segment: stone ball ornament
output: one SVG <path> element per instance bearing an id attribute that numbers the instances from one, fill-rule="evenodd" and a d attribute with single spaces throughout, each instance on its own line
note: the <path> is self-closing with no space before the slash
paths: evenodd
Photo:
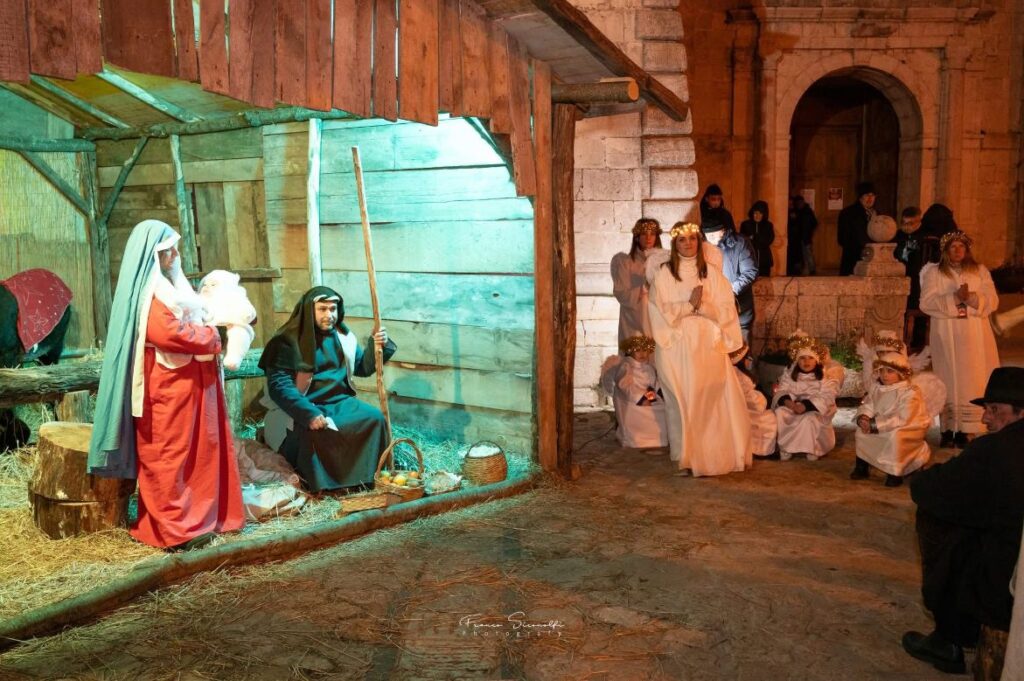
<path id="1" fill-rule="evenodd" d="M 898 229 L 896 221 L 890 216 L 878 214 L 871 218 L 867 227 L 868 236 L 873 242 L 880 243 L 889 242 L 896 236 Z"/>

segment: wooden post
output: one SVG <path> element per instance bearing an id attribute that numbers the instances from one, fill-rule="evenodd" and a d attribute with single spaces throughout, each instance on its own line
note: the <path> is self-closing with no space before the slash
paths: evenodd
<path id="1" fill-rule="evenodd" d="M 551 82 L 550 69 L 545 62 L 534 60 L 533 126 L 536 167 L 536 194 L 534 200 L 534 281 L 535 303 L 535 410 L 537 429 L 537 454 L 540 465 L 546 471 L 558 470 L 558 434 L 557 389 L 554 380 L 556 374 L 554 301 L 555 291 L 553 256 L 555 249 L 552 197 L 552 118 L 550 92 Z"/>
<path id="2" fill-rule="evenodd" d="M 109 249 L 106 216 L 99 214 L 97 184 L 97 167 L 95 151 L 78 154 L 77 165 L 82 183 L 83 194 L 88 207 L 86 228 L 89 236 L 92 270 L 94 337 L 100 340 L 106 339 L 111 310 L 112 300 Z"/>
<path id="3" fill-rule="evenodd" d="M 554 230 L 554 313 L 555 329 L 554 338 L 557 427 L 557 469 L 566 477 L 574 477 L 572 464 L 574 403 L 573 382 L 576 336 L 576 308 L 573 175 L 574 167 L 574 140 L 577 108 L 570 104 L 555 104 L 553 108 L 552 161 L 552 187 Z"/>
<path id="4" fill-rule="evenodd" d="M 320 214 L 319 207 L 320 185 L 321 145 L 322 119 L 310 119 L 308 130 L 307 201 L 307 244 L 311 286 L 318 286 L 323 284 L 321 249 Z"/>
<path id="5" fill-rule="evenodd" d="M 109 218 L 117 199 L 126 183 L 128 177 L 130 173 L 144 149 L 147 143 L 149 138 L 144 136 L 140 138 L 133 151 L 129 157 L 124 161 L 116 181 L 110 190 L 101 213 L 100 217 L 105 225 Z"/>
<path id="6" fill-rule="evenodd" d="M 183 167 L 181 159 L 180 140 L 179 135 L 170 135 L 169 141 L 175 180 L 175 189 L 181 239 L 179 250 L 182 269 L 185 273 L 198 270 L 200 265 L 195 235 L 195 229 L 191 198 L 183 176 Z"/>
<path id="7" fill-rule="evenodd" d="M 56 152 L 72 152 L 95 151 L 95 144 L 88 140 L 72 138 L 64 139 L 56 139 L 0 135 L 0 149 L 19 151 Z"/>
<path id="8" fill-rule="evenodd" d="M 90 390 L 81 390 L 67 393 L 61 396 L 56 405 L 56 420 L 62 422 L 91 423 L 93 418 L 93 411 L 90 407 Z"/>

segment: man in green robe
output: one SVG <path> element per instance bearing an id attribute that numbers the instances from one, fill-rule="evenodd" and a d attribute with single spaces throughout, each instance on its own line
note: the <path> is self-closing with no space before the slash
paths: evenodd
<path id="1" fill-rule="evenodd" d="M 328 287 L 319 286 L 308 290 L 294 308 L 292 315 L 267 344 L 259 363 L 267 378 L 267 394 L 262 403 L 269 408 L 265 421 L 265 437 L 267 444 L 281 453 L 297 471 L 311 491 L 317 492 L 371 485 L 379 457 L 389 443 L 387 429 L 381 410 L 357 399 L 351 376 L 371 376 L 376 369 L 373 347 L 370 341 L 361 349 L 355 336 L 343 322 L 344 310 L 342 296 Z M 385 362 L 397 349 L 383 327 L 369 339 L 382 347 Z"/>

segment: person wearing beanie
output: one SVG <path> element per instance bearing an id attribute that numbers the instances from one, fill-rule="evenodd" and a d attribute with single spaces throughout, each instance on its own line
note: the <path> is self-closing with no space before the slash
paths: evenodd
<path id="1" fill-rule="evenodd" d="M 701 222 L 709 220 L 715 221 L 723 225 L 730 231 L 735 232 L 736 228 L 735 222 L 731 213 L 726 207 L 723 193 L 719 185 L 713 183 L 707 187 L 701 199 L 700 204 Z"/>
<path id="2" fill-rule="evenodd" d="M 769 219 L 769 210 L 766 201 L 760 200 L 754 203 L 748 213 L 748 219 L 741 224 L 740 233 L 751 241 L 757 257 L 758 275 L 762 277 L 767 277 L 771 275 L 771 270 L 774 263 L 771 246 L 775 239 L 775 233 L 773 224 Z"/>
<path id="3" fill-rule="evenodd" d="M 839 276 L 848 276 L 853 273 L 854 267 L 859 260 L 865 247 L 870 241 L 867 231 L 868 224 L 876 212 L 874 208 L 876 197 L 874 185 L 869 182 L 862 182 L 856 185 L 857 200 L 839 213 L 837 223 L 837 232 L 838 242 L 842 250 Z"/>
<path id="4" fill-rule="evenodd" d="M 758 275 L 757 261 L 750 240 L 730 228 L 714 217 L 707 217 L 701 226 L 704 237 L 709 244 L 718 248 L 722 257 L 722 272 L 731 285 L 738 312 L 743 341 L 749 344 L 751 328 L 754 320 L 754 296 L 752 286 Z"/>

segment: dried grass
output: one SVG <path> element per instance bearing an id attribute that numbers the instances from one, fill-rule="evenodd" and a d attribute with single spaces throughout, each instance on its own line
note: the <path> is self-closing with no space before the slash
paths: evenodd
<path id="1" fill-rule="evenodd" d="M 162 552 L 133 540 L 126 530 L 120 529 L 61 540 L 50 539 L 33 525 L 26 490 L 31 474 L 36 450 L 34 446 L 0 455 L 0 556 L 4 557 L 0 564 L 0 619 L 9 618 L 27 610 L 62 600 L 122 576 L 136 564 Z M 315 525 L 334 519 L 340 507 L 339 499 L 328 495 L 310 498 L 298 514 L 249 525 L 240 533 L 219 537 L 215 543 L 227 543 Z M 461 467 L 461 456 L 469 445 L 436 438 L 412 428 L 394 427 L 395 436 L 412 438 L 421 449 L 427 469 L 458 472 Z M 526 456 L 508 452 L 509 477 L 529 474 L 536 466 Z M 399 467 L 412 467 L 415 455 L 405 447 L 396 454 Z M 208 607 L 219 609 L 218 595 L 212 602 L 206 596 Z M 201 583 L 206 577 L 196 577 L 187 584 Z M 371 546 L 384 539 L 371 540 Z M 178 593 L 180 588 L 163 593 Z"/>

